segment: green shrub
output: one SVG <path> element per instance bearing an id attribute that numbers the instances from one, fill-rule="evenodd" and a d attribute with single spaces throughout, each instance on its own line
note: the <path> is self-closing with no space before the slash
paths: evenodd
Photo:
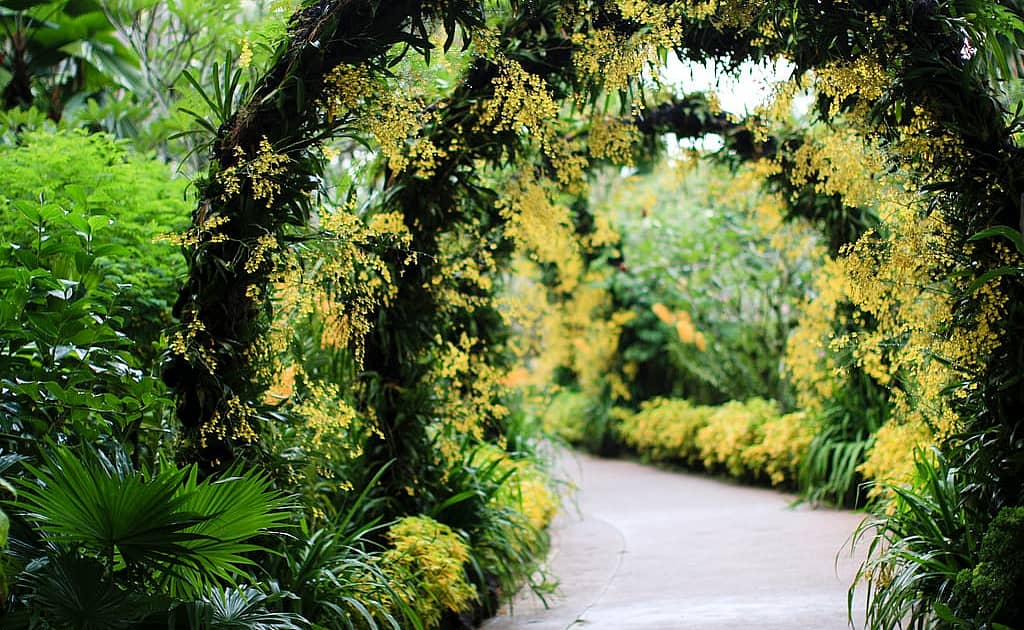
<path id="1" fill-rule="evenodd" d="M 187 216 L 183 182 L 173 180 L 165 164 L 130 154 L 123 145 L 102 134 L 30 132 L 19 146 L 0 146 L 0 277 L 0 364 L 3 385 L 0 389 L 0 422 L 6 450 L 34 453 L 46 436 L 67 441 L 115 440 L 133 446 L 143 423 L 155 424 L 168 403 L 162 383 L 152 377 L 162 328 L 169 322 L 175 279 L 184 265 L 172 245 L 153 243 L 153 238 Z"/>
<path id="2" fill-rule="evenodd" d="M 591 432 L 590 427 L 595 411 L 593 402 L 586 394 L 571 390 L 563 390 L 556 394 L 551 400 L 544 415 L 544 427 L 547 432 L 560 438 L 571 444 L 578 445 L 587 441 L 587 437 Z"/>
<path id="3" fill-rule="evenodd" d="M 966 480 L 938 450 L 920 451 L 915 452 L 916 481 L 914 487 L 895 485 L 889 487 L 893 498 L 886 511 L 862 522 L 854 536 L 854 545 L 869 537 L 868 553 L 850 593 L 863 581 L 867 590 L 866 609 L 870 628 L 910 627 L 915 628 L 935 627 L 943 616 L 953 617 L 949 611 L 957 583 L 964 584 L 963 570 L 975 566 L 979 550 L 980 523 L 985 518 L 971 502 Z"/>
<path id="4" fill-rule="evenodd" d="M 1024 507 L 1019 506 L 1002 509 L 989 526 L 982 540 L 979 553 L 979 563 L 972 569 L 963 569 L 957 576 L 952 601 L 954 613 L 957 617 L 970 620 L 978 627 L 994 622 L 1017 628 L 1024 626 Z"/>
<path id="5" fill-rule="evenodd" d="M 111 458 L 86 448 L 82 457 L 63 447 L 53 450 L 42 467 L 25 465 L 32 478 L 21 479 L 18 497 L 12 503 L 19 512 L 11 557 L 17 574 L 11 596 L 15 617 L 60 628 L 127 627 L 151 615 L 166 624 L 168 611 L 180 605 L 203 600 L 215 592 L 224 598 L 224 586 L 235 587 L 238 579 L 248 582 L 249 554 L 265 550 L 251 540 L 283 524 L 287 517 L 283 496 L 271 488 L 267 477 L 235 467 L 222 477 L 199 480 L 195 466 L 181 469 L 163 461 L 151 472 L 138 471 L 122 452 Z"/>
<path id="6" fill-rule="evenodd" d="M 174 177 L 171 168 L 158 160 L 132 153 L 126 144 L 107 135 L 70 131 L 52 132 L 36 131 L 24 134 L 17 146 L 0 146 L 0 236 L 23 249 L 45 234 L 69 246 L 76 245 L 69 234 L 51 231 L 70 227 L 79 238 L 81 251 L 57 251 L 56 247 L 48 248 L 46 258 L 56 265 L 52 270 L 63 278 L 84 282 L 87 288 L 122 289 L 121 330 L 133 340 L 134 351 L 149 365 L 161 349 L 158 343 L 162 330 L 171 323 L 170 308 L 176 297 L 176 284 L 184 272 L 185 262 L 175 246 L 155 238 L 188 226 L 191 207 L 185 196 L 186 180 Z M 31 207 L 58 208 L 64 217 L 50 213 L 45 224 L 41 225 Z M 73 258 L 79 263 L 92 255 L 90 268 L 76 268 L 63 258 Z M 67 276 L 78 271 L 81 277 Z"/>

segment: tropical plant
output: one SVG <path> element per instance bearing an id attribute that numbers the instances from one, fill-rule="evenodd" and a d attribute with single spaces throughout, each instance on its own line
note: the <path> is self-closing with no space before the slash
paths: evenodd
<path id="1" fill-rule="evenodd" d="M 0 422 L 6 449 L 31 455 L 43 447 L 46 439 L 94 442 L 112 437 L 136 448 L 142 428 L 158 429 L 168 402 L 162 384 L 153 376 L 162 327 L 168 322 L 176 269 L 173 246 L 151 242 L 183 209 L 183 182 L 170 180 L 165 165 L 130 154 L 125 147 L 108 137 L 78 133 L 27 132 L 18 146 L 0 148 L 0 214 L 5 245 L 0 251 L 0 338 L 0 376 L 2 380 Z"/>
<path id="2" fill-rule="evenodd" d="M 850 601 L 852 606 L 854 590 L 862 578 L 867 584 L 866 613 L 871 628 L 890 628 L 894 627 L 927 628 L 939 623 L 948 607 L 955 604 L 953 598 L 960 572 L 976 565 L 982 532 L 978 530 L 980 519 L 965 490 L 967 482 L 939 451 L 915 453 L 918 487 L 892 486 L 893 501 L 887 512 L 865 519 L 854 535 L 855 545 L 861 539 L 870 538 L 867 550 L 868 558 L 858 571 L 858 581 L 851 586 Z"/>
<path id="3" fill-rule="evenodd" d="M 8 504 L 17 510 L 18 526 L 11 545 L 14 558 L 21 564 L 16 586 L 12 591 L 14 619 L 38 620 L 57 627 L 124 627 L 177 605 L 211 596 L 215 589 L 247 579 L 245 568 L 254 564 L 251 554 L 267 550 L 251 540 L 286 523 L 285 498 L 271 489 L 266 477 L 236 469 L 219 478 L 199 481 L 195 467 L 178 468 L 167 462 L 159 462 L 154 470 L 137 470 L 122 450 L 109 457 L 101 451 L 85 450 L 81 456 L 64 447 L 55 447 L 41 466 L 22 464 L 29 476 L 19 480 L 20 496 Z"/>
<path id="4" fill-rule="evenodd" d="M 103 4 L 93 0 L 29 0 L 4 3 L 0 8 L 0 22 L 4 36 L 0 84 L 5 108 L 39 106 L 54 120 L 60 120 L 69 101 L 76 98 L 81 100 L 109 88 L 133 88 L 138 80 L 138 58 L 115 34 L 115 29 Z"/>

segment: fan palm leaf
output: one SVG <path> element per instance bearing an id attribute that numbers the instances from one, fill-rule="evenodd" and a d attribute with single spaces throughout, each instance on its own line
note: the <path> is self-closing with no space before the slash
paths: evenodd
<path id="1" fill-rule="evenodd" d="M 46 467 L 26 466 L 36 481 L 22 481 L 18 505 L 56 547 L 81 549 L 104 561 L 109 571 L 128 569 L 130 574 L 153 577 L 166 593 L 176 598 L 195 599 L 218 581 L 230 581 L 241 566 L 253 563 L 245 554 L 263 549 L 246 541 L 282 523 L 287 516 L 284 499 L 270 488 L 270 482 L 259 474 L 235 468 L 224 479 L 199 481 L 195 467 L 180 468 L 164 463 L 153 474 L 134 470 L 120 462 L 112 463 L 95 454 L 81 460 L 67 447 L 53 450 Z"/>

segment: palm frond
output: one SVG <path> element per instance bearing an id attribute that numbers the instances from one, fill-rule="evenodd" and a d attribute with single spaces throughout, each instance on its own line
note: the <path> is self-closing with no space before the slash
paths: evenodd
<path id="1" fill-rule="evenodd" d="M 179 599 L 196 599 L 218 581 L 230 582 L 240 566 L 252 563 L 244 554 L 264 549 L 246 541 L 282 523 L 286 517 L 284 499 L 271 489 L 269 480 L 260 475 L 236 468 L 223 479 L 198 481 L 195 466 L 181 469 L 162 463 L 154 474 L 132 470 L 129 463 L 115 458 L 114 463 L 96 454 L 80 459 L 69 449 L 59 447 L 51 453 L 47 467 L 25 466 L 37 481 L 21 480 L 21 496 L 16 503 L 54 546 L 83 549 L 104 563 L 109 572 L 124 567 L 132 574 L 153 576 L 168 594 Z"/>

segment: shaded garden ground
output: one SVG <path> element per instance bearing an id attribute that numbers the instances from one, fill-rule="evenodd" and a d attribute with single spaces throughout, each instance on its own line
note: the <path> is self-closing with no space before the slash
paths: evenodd
<path id="1" fill-rule="evenodd" d="M 546 611 L 541 601 L 530 593 L 521 593 L 513 605 L 513 615 L 504 614 L 484 624 L 485 630 L 578 628 L 663 630 L 747 628 L 791 628 L 839 629 L 847 627 L 847 591 L 863 553 L 850 554 L 849 537 L 863 516 L 854 512 L 791 506 L 792 496 L 768 490 L 739 486 L 693 474 L 669 472 L 629 462 L 565 453 L 558 462 L 561 474 L 580 489 L 565 499 L 565 508 L 553 525 L 553 546 L 546 568 L 560 584 Z M 863 627 L 861 597 L 855 607 L 855 626 Z"/>

